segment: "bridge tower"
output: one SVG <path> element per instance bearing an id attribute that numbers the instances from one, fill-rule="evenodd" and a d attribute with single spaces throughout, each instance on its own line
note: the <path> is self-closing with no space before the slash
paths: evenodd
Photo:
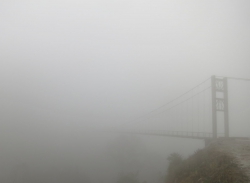
<path id="1" fill-rule="evenodd" d="M 227 77 L 220 77 L 212 76 L 211 79 L 211 84 L 212 104 L 212 126 L 213 138 L 217 138 L 217 116 L 218 112 L 223 112 L 224 114 L 224 119 L 223 117 L 224 123 L 224 133 L 225 137 L 229 137 L 229 123 L 228 104 L 228 81 Z"/>

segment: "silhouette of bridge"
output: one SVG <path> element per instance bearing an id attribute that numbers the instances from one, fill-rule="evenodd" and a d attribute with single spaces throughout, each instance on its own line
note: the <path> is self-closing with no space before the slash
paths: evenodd
<path id="1" fill-rule="evenodd" d="M 230 125 L 229 112 L 228 85 L 228 81 L 231 80 L 250 81 L 250 79 L 228 77 L 216 76 L 211 76 L 211 77 L 202 82 L 190 90 L 150 112 L 132 122 L 141 121 L 143 126 L 147 126 L 146 121 L 155 123 L 160 122 L 165 124 L 169 130 L 151 130 L 139 128 L 139 130 L 134 129 L 132 130 L 127 129 L 114 130 L 113 132 L 132 134 L 175 137 L 197 139 L 201 139 L 208 140 L 215 139 L 218 137 L 230 138 L 229 129 Z M 223 133 L 218 133 L 218 121 L 223 121 Z M 182 129 L 180 130 L 173 130 L 175 129 Z"/>

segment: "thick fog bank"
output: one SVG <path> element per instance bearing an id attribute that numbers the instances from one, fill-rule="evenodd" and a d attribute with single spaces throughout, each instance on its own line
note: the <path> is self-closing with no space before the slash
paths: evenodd
<path id="1" fill-rule="evenodd" d="M 131 135 L 123 135 L 100 133 L 102 134 L 95 133 L 91 134 L 85 132 L 81 133 L 79 132 L 58 135 L 52 133 L 41 136 L 37 134 L 28 135 L 27 133 L 19 136 L 18 138 L 13 137 L 7 141 L 1 140 L 2 147 L 1 148 L 1 182 L 44 182 L 89 182 L 94 183 L 101 182 L 105 183 L 117 181 L 119 175 L 129 173 L 138 173 L 138 177 L 149 182 L 153 182 L 165 176 L 167 166 L 168 166 L 167 156 L 171 153 L 178 152 L 184 156 L 188 156 L 198 148 L 203 147 L 203 142 L 198 141 L 194 142 L 177 139 L 169 139 L 161 137 L 155 137 L 151 138 L 147 137 Z"/>

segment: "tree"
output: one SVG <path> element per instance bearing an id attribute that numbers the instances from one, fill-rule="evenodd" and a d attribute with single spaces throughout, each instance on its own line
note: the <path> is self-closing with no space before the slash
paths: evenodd
<path id="1" fill-rule="evenodd" d="M 137 136 L 129 135 L 121 135 L 111 143 L 109 144 L 108 149 L 108 154 L 112 157 L 115 162 L 117 166 L 117 167 L 122 175 L 128 174 L 130 171 L 135 172 L 139 170 L 142 166 L 142 162 L 143 155 L 145 151 L 145 148 L 143 144 Z"/>
<path id="2" fill-rule="evenodd" d="M 167 159 L 169 161 L 169 165 L 168 170 L 167 178 L 166 182 L 168 183 L 169 182 L 173 182 L 174 178 L 174 176 L 175 178 L 177 173 L 178 175 L 179 166 L 181 166 L 181 165 L 183 161 L 183 160 L 180 154 L 176 153 L 172 153 L 172 155 L 171 153 Z"/>
<path id="3" fill-rule="evenodd" d="M 128 173 L 124 175 L 121 175 L 118 179 L 117 183 L 140 183 L 139 179 L 138 178 L 138 173 Z"/>
<path id="4" fill-rule="evenodd" d="M 172 155 L 171 153 L 167 159 L 169 162 L 169 166 L 172 165 L 173 166 L 181 163 L 182 162 L 182 158 L 180 154 L 176 153 L 172 153 Z"/>

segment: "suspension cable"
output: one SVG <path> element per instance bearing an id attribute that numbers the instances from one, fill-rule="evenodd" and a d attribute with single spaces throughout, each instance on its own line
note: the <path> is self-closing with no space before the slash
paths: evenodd
<path id="1" fill-rule="evenodd" d="M 132 121 L 137 121 L 142 118 L 144 118 L 149 115 L 158 110 L 170 104 L 176 100 L 180 98 L 193 90 L 199 86 L 206 82 L 211 78 L 209 76 L 209 78 L 205 80 L 191 89 L 184 93 L 178 97 L 177 97 L 157 108 L 151 111 L 146 114 L 139 117 Z"/>

